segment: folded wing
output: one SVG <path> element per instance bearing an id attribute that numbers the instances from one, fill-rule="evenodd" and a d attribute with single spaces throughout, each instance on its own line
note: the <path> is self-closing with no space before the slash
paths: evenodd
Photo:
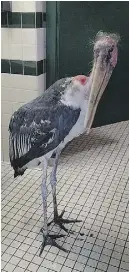
<path id="1" fill-rule="evenodd" d="M 80 109 L 73 109 L 60 103 L 57 103 L 53 106 L 43 106 L 37 102 L 34 104 L 29 104 L 29 106 L 26 105 L 22 107 L 16 112 L 15 112 L 10 121 L 9 128 L 9 134 L 10 132 L 9 141 L 9 152 L 11 164 L 15 170 L 22 167 L 34 159 L 42 156 L 54 149 L 61 143 L 68 134 L 74 125 L 77 121 L 80 114 Z"/>

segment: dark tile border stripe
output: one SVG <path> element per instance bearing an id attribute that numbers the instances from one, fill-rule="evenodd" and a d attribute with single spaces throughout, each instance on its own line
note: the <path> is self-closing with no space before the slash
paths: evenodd
<path id="1" fill-rule="evenodd" d="M 1 59 L 1 73 L 16 74 L 27 75 L 38 76 L 42 74 L 46 73 L 46 59 L 42 60 L 35 62 L 37 61 L 29 61 L 13 60 Z"/>
<path id="2" fill-rule="evenodd" d="M 45 28 L 46 26 L 46 13 L 38 12 L 29 12 L 25 13 L 15 12 L 10 12 L 5 11 L 1 12 L 1 27 L 18 28 Z"/>

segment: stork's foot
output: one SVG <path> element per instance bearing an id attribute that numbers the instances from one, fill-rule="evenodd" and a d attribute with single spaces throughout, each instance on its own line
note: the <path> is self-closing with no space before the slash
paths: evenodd
<path id="1" fill-rule="evenodd" d="M 67 253 L 69 251 L 67 250 L 61 246 L 57 244 L 55 240 L 58 238 L 61 238 L 65 236 L 66 235 L 59 235 L 50 234 L 46 235 L 43 235 L 43 242 L 41 246 L 41 249 L 39 255 L 40 257 L 42 253 L 45 247 L 45 246 L 50 245 L 56 247 L 61 250 Z"/>
<path id="2" fill-rule="evenodd" d="M 54 219 L 48 223 L 48 226 L 52 225 L 50 224 L 54 222 L 55 224 L 59 225 L 60 228 L 64 230 L 64 231 L 68 233 L 68 232 L 70 233 L 74 233 L 74 231 L 72 231 L 66 228 L 63 224 L 67 224 L 72 223 L 81 222 L 81 220 L 73 219 L 64 219 L 63 217 L 65 210 L 65 208 L 61 213 L 60 215 L 54 215 Z"/>

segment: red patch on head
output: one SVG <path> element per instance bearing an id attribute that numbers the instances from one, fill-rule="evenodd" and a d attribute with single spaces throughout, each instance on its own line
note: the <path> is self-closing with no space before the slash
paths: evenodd
<path id="1" fill-rule="evenodd" d="M 76 76 L 75 76 L 73 80 L 77 80 L 78 81 L 83 85 L 85 85 L 88 78 L 89 77 L 87 77 L 84 75 L 78 75 Z"/>

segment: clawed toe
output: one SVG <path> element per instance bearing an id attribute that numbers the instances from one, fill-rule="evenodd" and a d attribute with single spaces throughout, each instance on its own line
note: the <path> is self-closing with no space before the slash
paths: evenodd
<path id="1" fill-rule="evenodd" d="M 44 239 L 42 244 L 41 247 L 39 255 L 40 257 L 42 253 L 45 247 L 45 246 L 50 245 L 56 247 L 61 250 L 67 253 L 68 253 L 68 250 L 67 250 L 58 244 L 57 243 L 55 240 L 55 239 L 64 237 L 65 235 L 60 234 L 62 235 L 49 234 L 48 235 L 44 236 L 46 235 L 43 235 L 43 239 Z"/>
<path id="2" fill-rule="evenodd" d="M 55 239 L 64 237 L 66 235 L 62 234 L 48 234 L 46 237 L 43 233 L 43 237 L 44 239 L 41 247 L 39 256 L 41 256 L 42 253 L 46 245 L 49 245 L 54 246 L 61 250 L 65 251 L 63 252 L 69 252 L 66 249 L 56 243 Z M 49 226 L 54 222 L 56 224 L 62 229 L 65 231 L 65 232 L 74 234 L 74 231 L 72 231 L 66 228 L 64 225 L 65 224 L 80 222 L 81 222 L 81 220 L 73 219 L 64 219 L 63 217 L 65 210 L 63 210 L 60 215 L 54 215 L 54 219 L 49 222 L 48 225 Z M 44 233 L 43 228 L 41 228 L 41 232 Z"/>
<path id="3" fill-rule="evenodd" d="M 73 219 L 66 219 L 62 218 L 64 214 L 65 210 L 63 210 L 60 215 L 58 215 L 54 216 L 54 219 L 49 222 L 48 225 L 49 227 L 53 222 L 58 225 L 60 225 L 58 226 L 66 232 L 69 233 L 74 233 L 74 231 L 72 231 L 66 228 L 63 224 L 68 224 L 72 223 L 81 222 L 81 220 Z"/>

